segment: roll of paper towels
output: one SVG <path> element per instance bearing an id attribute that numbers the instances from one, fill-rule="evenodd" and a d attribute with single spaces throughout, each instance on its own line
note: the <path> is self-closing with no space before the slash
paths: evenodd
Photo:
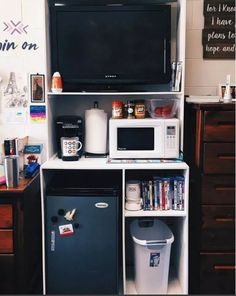
<path id="1" fill-rule="evenodd" d="M 107 113 L 106 113 L 102 110 L 97 108 L 93 108 L 85 111 L 85 151 L 89 153 L 100 154 L 105 154 L 107 151 Z"/>

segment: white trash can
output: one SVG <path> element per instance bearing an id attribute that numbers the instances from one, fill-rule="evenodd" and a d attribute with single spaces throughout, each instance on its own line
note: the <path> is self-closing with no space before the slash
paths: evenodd
<path id="1" fill-rule="evenodd" d="M 134 260 L 135 286 L 138 294 L 167 294 L 169 267 L 171 245 L 174 240 L 173 234 L 167 225 L 163 222 L 157 219 L 145 219 L 140 220 L 136 219 L 132 221 L 130 226 L 131 234 L 134 244 Z"/>

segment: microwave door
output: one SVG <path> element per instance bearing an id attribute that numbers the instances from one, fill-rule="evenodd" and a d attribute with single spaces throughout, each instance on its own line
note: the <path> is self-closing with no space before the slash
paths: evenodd
<path id="1" fill-rule="evenodd" d="M 118 146 L 118 150 L 123 151 L 123 150 L 128 151 L 153 151 L 154 149 L 154 128 L 150 127 L 132 127 L 128 128 L 118 128 L 117 134 Z"/>
<path id="2" fill-rule="evenodd" d="M 163 145 L 160 136 L 160 128 L 147 126 L 148 127 L 117 127 L 117 157 L 126 158 L 156 158 L 160 157 L 163 150 Z"/>

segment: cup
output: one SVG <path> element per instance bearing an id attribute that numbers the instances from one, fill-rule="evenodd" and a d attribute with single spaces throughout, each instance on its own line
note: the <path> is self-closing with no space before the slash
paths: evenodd
<path id="1" fill-rule="evenodd" d="M 138 202 L 134 202 L 126 201 L 125 206 L 126 210 L 133 211 L 141 210 L 142 206 L 142 204 L 141 200 Z"/>
<path id="2" fill-rule="evenodd" d="M 19 184 L 19 157 L 15 155 L 9 155 L 11 156 L 6 156 L 4 159 L 4 166 L 6 182 L 7 187 L 11 188 L 12 187 L 17 187 Z"/>
<path id="3" fill-rule="evenodd" d="M 140 198 L 141 192 L 140 185 L 140 181 L 138 180 L 130 180 L 126 182 L 126 199 L 129 200 L 139 200 Z"/>
<path id="4" fill-rule="evenodd" d="M 78 156 L 78 150 L 79 152 L 82 148 L 82 143 L 80 142 L 78 137 L 61 137 L 61 145 L 62 157 L 71 157 Z"/>

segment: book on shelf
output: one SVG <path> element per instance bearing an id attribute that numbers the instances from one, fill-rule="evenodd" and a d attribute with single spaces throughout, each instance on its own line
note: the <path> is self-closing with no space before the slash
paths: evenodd
<path id="1" fill-rule="evenodd" d="M 151 179 L 148 183 L 149 193 L 148 191 L 149 195 L 150 206 L 150 210 L 153 210 L 154 209 L 153 204 L 153 187 Z"/>
<path id="2" fill-rule="evenodd" d="M 182 61 L 173 61 L 172 64 L 172 91 L 177 91 L 177 92 L 181 90 L 181 85 L 182 71 L 183 65 Z"/>

